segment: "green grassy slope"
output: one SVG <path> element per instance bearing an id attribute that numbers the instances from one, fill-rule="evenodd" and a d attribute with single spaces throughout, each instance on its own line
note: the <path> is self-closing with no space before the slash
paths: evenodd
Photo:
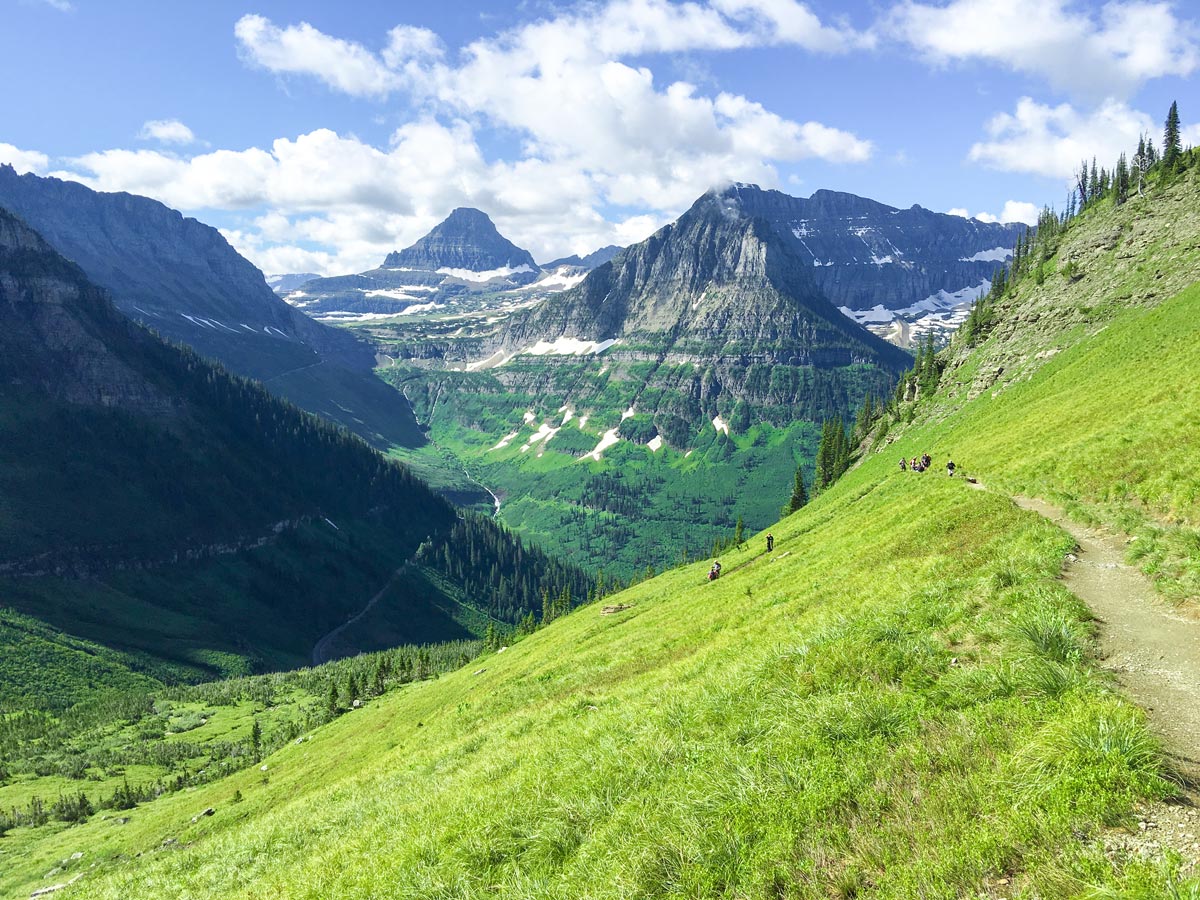
<path id="1" fill-rule="evenodd" d="M 1042 896 L 1072 896 L 1094 884 L 1162 879 L 1134 864 L 1115 871 L 1095 839 L 1105 823 L 1120 822 L 1136 799 L 1169 792 L 1140 715 L 1115 696 L 1089 659 L 1087 612 L 1055 580 L 1070 538 L 995 492 L 972 491 L 963 480 L 893 471 L 899 451 L 952 448 L 968 469 L 1020 484 L 1019 446 L 1059 460 L 1056 471 L 1090 472 L 1091 443 L 1117 439 L 1095 410 L 1078 421 L 1060 413 L 1084 391 L 1071 376 L 1091 372 L 1096 405 L 1112 385 L 1128 385 L 1143 402 L 1123 405 L 1124 425 L 1158 449 L 1143 459 L 1173 496 L 1188 488 L 1190 473 L 1162 462 L 1200 437 L 1196 420 L 1170 416 L 1174 396 L 1135 346 L 1186 346 L 1200 303 L 1194 288 L 1153 311 L 1119 315 L 1100 336 L 1061 353 L 1029 381 L 998 397 L 982 396 L 942 423 L 916 429 L 775 529 L 777 551 L 769 558 L 758 541 L 725 557 L 726 575 L 713 585 L 703 581 L 704 564 L 677 569 L 608 600 L 631 608 L 609 617 L 588 606 L 504 652 L 429 684 L 387 697 L 272 757 L 270 785 L 247 773 L 214 787 L 150 804 L 121 830 L 97 821 L 46 840 L 39 865 L 103 834 L 107 854 L 152 851 L 135 862 L 106 862 L 72 889 L 78 896 L 147 896 L 163 890 L 184 896 L 626 896 L 950 896 L 984 892 L 1001 877 Z M 1174 379 L 1195 379 L 1200 362 L 1161 354 Z M 209 803 L 218 815 L 191 826 L 189 817 Z M 232 810 L 227 799 L 239 787 L 247 800 Z M 160 848 L 169 836 L 192 846 Z"/>

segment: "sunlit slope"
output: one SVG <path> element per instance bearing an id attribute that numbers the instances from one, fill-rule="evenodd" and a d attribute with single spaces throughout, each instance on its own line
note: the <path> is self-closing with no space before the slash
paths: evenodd
<path id="1" fill-rule="evenodd" d="M 1130 548 L 1169 596 L 1200 598 L 1200 375 L 1200 285 L 1194 285 L 1153 308 L 1126 310 L 1097 335 L 1061 352 L 1045 363 L 1033 378 L 981 396 L 941 424 L 918 429 L 881 453 L 895 466 L 902 455 L 910 456 L 926 447 L 936 452 L 939 469 L 949 454 L 967 471 L 995 488 L 1053 499 L 1081 518 L 1100 520 L 1137 536 Z"/>
<path id="2" fill-rule="evenodd" d="M 727 575 L 708 585 L 703 564 L 675 570 L 611 599 L 631 607 L 612 616 L 587 606 L 506 651 L 439 680 L 389 696 L 267 759 L 268 771 L 249 770 L 215 787 L 156 801 L 120 828 L 97 819 L 40 848 L 30 873 L 91 843 L 139 859 L 111 860 L 65 895 L 116 897 L 317 897 L 773 895 L 947 896 L 982 888 L 987 878 L 1020 872 L 1034 879 L 1084 871 L 1079 838 L 1142 794 L 1162 790 L 1138 715 L 1109 694 L 1085 660 L 1084 611 L 1053 579 L 1070 542 L 1040 519 L 950 479 L 894 477 L 875 464 L 849 476 L 838 489 L 776 528 L 776 553 L 768 558 L 759 541 L 724 558 Z M 190 818 L 210 804 L 218 813 L 191 825 Z"/>

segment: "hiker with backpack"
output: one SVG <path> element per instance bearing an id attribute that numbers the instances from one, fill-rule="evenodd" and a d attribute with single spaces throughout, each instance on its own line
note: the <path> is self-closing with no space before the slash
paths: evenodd
<path id="1" fill-rule="evenodd" d="M 708 576 L 708 581 L 714 581 L 719 577 L 721 569 L 721 565 L 719 561 L 714 561 L 712 566 L 709 571 Z"/>
<path id="2" fill-rule="evenodd" d="M 766 548 L 768 553 L 773 552 L 774 540 L 773 536 L 770 532 L 766 536 Z"/>
<path id="3" fill-rule="evenodd" d="M 949 459 L 947 463 L 947 472 L 949 477 L 953 477 L 956 471 L 956 467 L 953 459 Z"/>

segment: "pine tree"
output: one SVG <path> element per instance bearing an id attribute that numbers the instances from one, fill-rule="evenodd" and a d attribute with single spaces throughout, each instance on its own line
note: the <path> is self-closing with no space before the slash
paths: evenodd
<path id="1" fill-rule="evenodd" d="M 1162 157 L 1163 164 L 1168 173 L 1174 172 L 1179 167 L 1182 152 L 1180 132 L 1180 123 L 1177 102 L 1172 102 L 1165 122 Z"/>
<path id="2" fill-rule="evenodd" d="M 261 759 L 262 743 L 262 732 L 260 723 L 257 717 L 254 717 L 252 726 L 251 737 L 251 748 L 254 761 L 257 762 Z"/>
<path id="3" fill-rule="evenodd" d="M 735 527 L 734 542 L 739 549 L 744 545 L 744 523 L 743 518 L 740 513 L 736 519 Z"/>
<path id="4" fill-rule="evenodd" d="M 1095 156 L 1092 161 L 1089 181 L 1088 192 L 1089 198 L 1093 200 L 1100 196 L 1100 180 Z"/>
<path id="5" fill-rule="evenodd" d="M 1129 171 L 1126 156 L 1122 151 L 1119 157 L 1114 178 L 1114 199 L 1117 204 L 1123 204 L 1128 199 L 1129 185 Z"/>
<path id="6" fill-rule="evenodd" d="M 802 473 L 802 467 L 798 465 L 795 472 L 793 492 L 785 511 L 789 514 L 798 510 L 808 503 L 808 497 Z"/>

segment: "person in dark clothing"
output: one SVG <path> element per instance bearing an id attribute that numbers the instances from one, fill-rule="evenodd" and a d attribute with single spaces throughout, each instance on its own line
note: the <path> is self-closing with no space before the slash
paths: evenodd
<path id="1" fill-rule="evenodd" d="M 902 472 L 907 470 L 907 462 L 905 458 L 901 458 L 899 463 L 899 467 Z"/>
<path id="2" fill-rule="evenodd" d="M 948 476 L 953 477 L 955 473 L 956 469 L 955 462 L 950 458 L 947 463 L 947 470 Z"/>
<path id="3" fill-rule="evenodd" d="M 768 533 L 766 537 L 766 546 L 767 552 L 773 552 L 774 540 L 772 533 Z"/>

